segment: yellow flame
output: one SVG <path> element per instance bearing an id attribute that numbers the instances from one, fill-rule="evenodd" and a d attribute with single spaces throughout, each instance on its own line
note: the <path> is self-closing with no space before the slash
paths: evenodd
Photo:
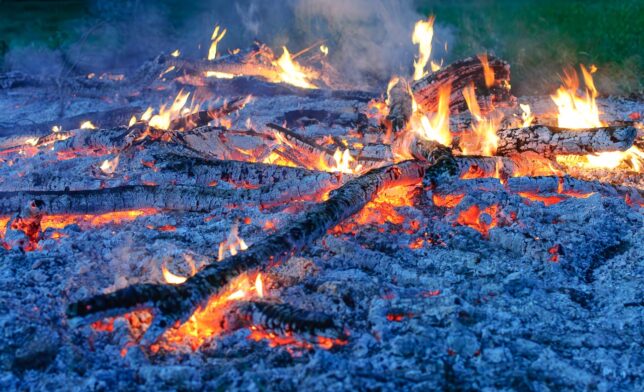
<path id="1" fill-rule="evenodd" d="M 530 105 L 526 104 L 521 104 L 519 105 L 522 111 L 521 117 L 523 121 L 522 126 L 523 127 L 527 127 L 531 125 L 534 119 L 534 115 L 531 113 L 531 109 Z"/>
<path id="2" fill-rule="evenodd" d="M 174 51 L 170 54 L 172 57 L 176 57 L 175 58 L 180 56 L 180 52 L 178 49 Z"/>
<path id="3" fill-rule="evenodd" d="M 57 133 L 61 131 L 62 131 L 62 127 L 58 125 L 54 125 L 56 126 L 53 126 L 51 130 L 52 130 L 53 133 Z"/>
<path id="4" fill-rule="evenodd" d="M 129 127 L 133 126 L 136 122 L 137 121 L 135 116 L 132 116 L 129 122 L 128 127 Z"/>
<path id="5" fill-rule="evenodd" d="M 224 72 L 214 71 L 204 71 L 204 76 L 208 77 L 212 77 L 222 79 L 232 79 L 240 75 Z"/>
<path id="6" fill-rule="evenodd" d="M 599 111 L 595 100 L 597 92 L 591 75 L 583 65 L 580 65 L 586 88 L 584 96 L 578 95 L 579 83 L 578 76 L 574 69 L 565 70 L 562 79 L 564 85 L 559 87 L 555 95 L 550 96 L 558 108 L 558 126 L 564 128 L 574 129 L 600 127 L 604 125 L 599 118 Z"/>
<path id="7" fill-rule="evenodd" d="M 283 53 L 275 63 L 276 66 L 280 69 L 279 76 L 279 81 L 290 84 L 298 87 L 312 89 L 317 88 L 309 79 L 316 76 L 313 72 L 305 69 L 295 62 L 293 60 L 287 48 L 284 45 L 283 49 Z"/>
<path id="8" fill-rule="evenodd" d="M 109 175 L 113 174 L 116 170 L 119 164 L 120 159 L 118 154 L 117 156 L 110 160 L 108 159 L 104 160 L 103 162 L 100 166 L 100 170 L 105 174 L 109 174 Z"/>
<path id="9" fill-rule="evenodd" d="M 238 236 L 238 226 L 236 223 L 231 229 L 229 234 L 226 240 L 221 242 L 219 246 L 218 255 L 218 261 L 222 261 L 225 256 L 226 249 L 227 247 L 231 256 L 235 256 L 238 252 L 238 250 L 245 251 L 248 247 L 244 240 Z"/>
<path id="10" fill-rule="evenodd" d="M 264 297 L 264 293 L 263 286 L 262 277 L 261 273 L 258 273 L 255 282 L 255 291 L 259 298 L 263 298 Z"/>
<path id="11" fill-rule="evenodd" d="M 215 28 L 211 37 L 211 46 L 210 46 L 208 55 L 207 59 L 209 60 L 213 60 L 216 58 L 217 52 L 217 47 L 218 43 L 222 40 L 225 35 L 227 31 L 226 29 L 223 29 L 220 34 L 220 27 L 217 25 Z"/>
<path id="12" fill-rule="evenodd" d="M 182 284 L 189 278 L 187 277 L 179 276 L 169 271 L 166 265 L 166 261 L 164 261 L 161 267 L 163 276 L 166 283 L 177 285 Z M 189 265 L 191 270 L 191 276 L 196 273 L 196 268 L 195 264 L 193 260 L 189 255 L 185 255 L 184 258 Z"/>
<path id="13" fill-rule="evenodd" d="M 92 121 L 84 121 L 80 126 L 81 129 L 96 129 L 96 125 L 95 127 L 91 122 Z"/>
<path id="14" fill-rule="evenodd" d="M 39 139 L 35 137 L 31 137 L 33 138 L 27 138 L 29 139 L 25 140 L 24 144 L 30 145 L 32 146 L 36 146 L 38 142 Z"/>
<path id="15" fill-rule="evenodd" d="M 166 130 L 169 128 L 171 120 L 181 114 L 184 107 L 191 92 L 184 93 L 182 89 L 175 98 L 170 108 L 166 109 L 164 105 L 159 108 L 159 113 L 153 116 L 149 120 L 149 125 L 157 128 Z M 145 116 L 148 115 L 148 110 L 141 119 L 145 121 Z M 150 114 L 152 113 L 151 109 L 147 109 L 150 110 Z"/>
<path id="16" fill-rule="evenodd" d="M 433 27 L 435 18 L 432 14 L 426 21 L 422 20 L 416 23 L 412 36 L 412 43 L 419 45 L 419 52 L 418 59 L 414 61 L 414 80 L 421 79 L 426 74 L 424 70 L 426 65 L 429 60 L 431 54 L 433 34 Z"/>
<path id="17" fill-rule="evenodd" d="M 503 117 L 495 112 L 488 117 L 485 117 L 481 114 L 480 107 L 476 98 L 474 85 L 470 83 L 463 91 L 464 98 L 473 118 L 472 121 L 472 132 L 464 135 L 461 139 L 462 142 L 461 147 L 464 153 L 469 155 L 478 154 L 485 156 L 491 156 L 495 154 L 498 143 L 498 138 L 496 133 Z"/>
<path id="18" fill-rule="evenodd" d="M 449 101 L 451 89 L 451 85 L 444 85 L 439 88 L 439 100 L 437 112 L 430 117 L 417 111 L 416 110 L 411 120 L 411 126 L 418 136 L 431 141 L 435 141 L 445 146 L 450 146 L 452 142 L 452 136 L 449 127 Z"/>
<path id="19" fill-rule="evenodd" d="M 329 50 L 329 49 L 326 45 L 322 45 L 319 47 L 320 51 L 325 55 L 323 56 L 328 56 Z"/>

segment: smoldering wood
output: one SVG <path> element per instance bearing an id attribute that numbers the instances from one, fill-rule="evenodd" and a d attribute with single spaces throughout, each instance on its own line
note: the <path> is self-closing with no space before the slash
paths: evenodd
<path id="1" fill-rule="evenodd" d="M 388 114 L 386 118 L 391 122 L 392 128 L 395 131 L 404 130 L 411 117 L 413 112 L 413 99 L 409 85 L 404 79 L 399 79 L 397 83 L 389 90 L 388 99 Z"/>
<path id="2" fill-rule="evenodd" d="M 175 130 L 191 129 L 207 125 L 211 121 L 218 119 L 242 109 L 244 105 L 248 102 L 248 97 L 237 97 L 228 102 L 226 102 L 218 107 L 207 110 L 203 110 L 172 120 L 169 127 L 170 129 Z"/>
<path id="3" fill-rule="evenodd" d="M 91 121 L 96 127 L 103 128 L 111 128 L 121 126 L 127 124 L 132 116 L 141 113 L 141 108 L 134 106 L 132 107 L 125 107 L 101 111 L 89 112 L 78 115 L 36 124 L 4 126 L 0 126 L 0 137 L 29 135 L 31 137 L 45 136 L 51 133 L 54 126 L 60 126 L 62 130 L 73 130 L 78 129 L 81 124 L 86 121 Z"/>
<path id="4" fill-rule="evenodd" d="M 321 312 L 296 308 L 289 304 L 265 301 L 240 302 L 236 304 L 227 315 L 227 323 L 233 327 L 255 327 L 267 332 L 271 332 L 280 335 L 293 335 L 311 341 L 318 337 L 343 340 L 348 338 L 341 325 L 337 324 L 332 316 Z"/>
<path id="5" fill-rule="evenodd" d="M 562 155 L 582 155 L 593 153 L 616 151 L 624 151 L 632 146 L 638 131 L 632 126 L 615 126 L 578 130 L 557 128 L 543 125 L 537 125 L 529 127 L 497 130 L 498 142 L 496 155 L 506 155 L 527 152 L 533 152 L 547 156 Z"/>
<path id="6" fill-rule="evenodd" d="M 317 162 L 311 162 L 311 159 L 320 160 L 320 154 L 324 155 L 324 161 L 328 163 L 334 162 L 333 158 L 335 150 L 329 148 L 318 144 L 312 139 L 304 135 L 299 134 L 296 132 L 273 123 L 268 123 L 267 127 L 282 134 L 289 142 L 294 144 L 296 148 L 289 149 L 291 153 L 296 156 L 299 161 L 314 164 Z M 354 157 L 356 164 L 360 164 L 363 168 L 368 169 L 381 166 L 387 162 L 380 158 L 362 157 Z"/>
<path id="7" fill-rule="evenodd" d="M 237 277 L 246 272 L 267 267 L 275 263 L 282 262 L 325 234 L 328 230 L 362 209 L 379 191 L 392 186 L 417 184 L 423 177 L 425 166 L 413 160 L 373 170 L 362 176 L 350 181 L 331 193 L 327 201 L 317 204 L 292 222 L 263 240 L 252 245 L 247 250 L 218 263 L 211 264 L 179 286 L 145 284 L 131 286 L 109 294 L 99 295 L 70 304 L 67 310 L 67 317 L 72 318 L 98 319 L 121 314 L 132 309 L 149 308 L 154 309 L 154 320 L 143 339 L 144 345 L 153 342 L 169 328 L 179 322 L 185 322 L 196 309 L 204 305 L 210 296 L 217 293 Z"/>
<path id="8" fill-rule="evenodd" d="M 597 193 L 603 196 L 623 198 L 627 196 L 634 202 L 640 202 L 644 200 L 644 191 L 637 188 L 617 185 L 613 185 L 596 181 L 587 181 L 568 176 L 543 176 L 539 177 L 524 177 L 510 178 L 505 185 L 506 189 L 514 193 L 526 192 L 541 193 L 549 193 L 566 194 L 576 196 L 583 196 Z"/>
<path id="9" fill-rule="evenodd" d="M 463 89 L 473 83 L 475 87 L 477 99 L 483 113 L 490 111 L 495 107 L 510 107 L 516 105 L 516 99 L 510 93 L 510 66 L 507 62 L 492 56 L 488 56 L 488 63 L 494 73 L 495 79 L 494 84 L 488 88 L 485 83 L 483 67 L 480 60 L 476 57 L 471 57 L 455 62 L 440 70 L 431 73 L 412 84 L 412 91 L 416 101 L 425 112 L 437 112 L 438 94 L 440 88 L 447 85 L 451 85 L 451 90 L 449 102 L 450 112 L 455 113 L 467 110 L 467 106 L 462 93 Z"/>
<path id="10" fill-rule="evenodd" d="M 5 215 L 20 211 L 34 201 L 42 202 L 41 213 L 50 214 L 93 214 L 145 208 L 156 208 L 166 210 L 208 212 L 225 208 L 226 201 L 234 200 L 240 202 L 253 199 L 252 193 L 245 190 L 225 190 L 214 188 L 179 186 L 169 186 L 128 185 L 119 187 L 91 190 L 67 191 L 30 191 L 0 192 L 0 213 Z"/>

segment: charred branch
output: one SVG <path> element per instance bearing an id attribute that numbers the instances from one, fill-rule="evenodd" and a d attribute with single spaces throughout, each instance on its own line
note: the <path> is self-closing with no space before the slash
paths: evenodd
<path id="1" fill-rule="evenodd" d="M 350 181 L 332 193 L 327 201 L 317 204 L 293 222 L 242 252 L 219 263 L 209 265 L 180 286 L 158 285 L 136 285 L 105 295 L 100 295 L 71 304 L 66 312 L 69 318 L 86 317 L 95 319 L 123 313 L 130 310 L 148 307 L 154 309 L 154 321 L 144 336 L 144 343 L 151 343 L 169 328 L 180 322 L 186 321 L 194 311 L 205 303 L 210 296 L 220 291 L 235 278 L 246 272 L 267 267 L 272 264 L 284 261 L 323 235 L 330 229 L 362 209 L 380 191 L 391 186 L 416 184 L 423 177 L 424 166 L 413 160 L 373 170 L 362 176 Z"/>
<path id="2" fill-rule="evenodd" d="M 409 85 L 404 79 L 399 79 L 397 83 L 388 91 L 388 98 L 387 102 L 389 111 L 387 117 L 391 124 L 394 131 L 398 131 L 403 130 L 410 119 L 413 112 L 413 99 Z"/>
<path id="3" fill-rule="evenodd" d="M 547 156 L 562 155 L 583 155 L 591 153 L 614 151 L 625 151 L 633 145 L 637 132 L 633 126 L 621 126 L 573 130 L 550 127 L 542 125 L 537 125 L 523 128 L 505 129 L 497 131 L 498 140 L 497 155 L 508 155 L 526 152 L 532 152 Z"/>

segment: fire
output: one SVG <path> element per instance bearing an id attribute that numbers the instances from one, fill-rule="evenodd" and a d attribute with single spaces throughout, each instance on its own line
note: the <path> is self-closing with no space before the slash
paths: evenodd
<path id="1" fill-rule="evenodd" d="M 431 119 L 426 115 L 416 111 L 412 117 L 411 122 L 411 126 L 415 133 L 426 140 L 435 141 L 445 146 L 450 146 L 452 142 L 452 136 L 449 127 L 449 102 L 451 87 L 452 86 L 448 85 L 439 87 L 439 100 L 437 112 L 431 116 Z M 417 109 L 417 105 L 413 105 Z"/>
<path id="2" fill-rule="evenodd" d="M 259 298 L 263 298 L 264 296 L 263 284 L 262 277 L 261 273 L 258 273 L 255 282 L 255 291 L 257 295 Z"/>
<path id="3" fill-rule="evenodd" d="M 219 294 L 211 297 L 208 302 L 204 307 L 199 309 L 183 324 L 179 327 L 168 331 L 164 336 L 165 340 L 170 346 L 164 348 L 171 349 L 177 345 L 188 344 L 194 351 L 208 339 L 225 331 L 221 322 L 231 302 L 242 300 L 249 300 L 260 296 L 257 290 L 259 286 L 262 290 L 261 295 L 264 295 L 263 289 L 264 285 L 260 274 L 252 278 L 245 274 L 238 277 L 232 282 Z"/>
<path id="4" fill-rule="evenodd" d="M 444 195 L 436 194 L 432 194 L 432 200 L 435 206 L 441 207 L 452 208 L 457 206 L 465 196 L 464 194 L 448 194 Z"/>
<path id="5" fill-rule="evenodd" d="M 585 87 L 584 95 L 578 94 L 580 84 L 577 73 L 574 69 L 565 70 L 562 80 L 565 86 L 560 86 L 555 95 L 550 96 L 558 107 L 558 127 L 577 129 L 600 127 L 607 125 L 599 119 L 599 111 L 596 101 L 598 93 L 591 74 L 597 69 L 593 67 L 588 71 L 584 66 L 580 65 Z M 575 165 L 590 169 L 615 169 L 624 163 L 630 166 L 633 171 L 640 172 L 644 161 L 644 153 L 635 146 L 625 151 L 606 152 L 595 154 L 589 154 L 585 156 L 557 156 L 557 161 L 562 164 Z"/>
<path id="6" fill-rule="evenodd" d="M 104 160 L 100 167 L 99 167 L 102 172 L 107 175 L 113 175 L 116 170 L 119 164 L 120 157 L 118 154 L 117 156 L 110 160 L 108 159 Z"/>
<path id="7" fill-rule="evenodd" d="M 314 78 L 318 76 L 313 72 L 302 67 L 298 63 L 294 62 L 287 48 L 283 45 L 283 54 L 274 64 L 280 71 L 278 76 L 279 81 L 303 88 L 311 89 L 318 88 L 313 84 L 311 83 L 310 78 Z"/>
<path id="8" fill-rule="evenodd" d="M 591 73 L 582 65 L 580 65 L 586 88 L 584 96 L 578 95 L 579 85 L 578 75 L 574 69 L 565 70 L 562 79 L 564 86 L 560 86 L 555 95 L 550 96 L 558 108 L 558 127 L 574 129 L 600 127 L 605 124 L 599 119 L 599 111 L 595 100 L 598 94 L 593 81 Z"/>
<path id="9" fill-rule="evenodd" d="M 327 171 L 333 172 L 348 173 L 346 174 L 358 173 L 362 167 L 361 165 L 354 166 L 355 159 L 351 155 L 348 149 L 341 151 L 340 148 L 337 148 L 333 155 L 333 159 L 335 163 L 333 166 L 329 167 Z"/>
<path id="10" fill-rule="evenodd" d="M 96 126 L 91 123 L 91 121 L 84 121 L 80 126 L 81 129 L 96 129 Z M 56 132 L 55 130 L 54 132 Z"/>
<path id="11" fill-rule="evenodd" d="M 164 261 L 161 267 L 163 276 L 166 283 L 177 285 L 182 284 L 189 278 L 181 276 L 176 275 L 169 271 L 166 265 L 166 262 Z M 196 273 L 196 267 L 193 260 L 189 257 L 185 257 L 186 262 L 189 264 L 191 271 L 191 276 Z"/>
<path id="12" fill-rule="evenodd" d="M 211 37 L 211 44 L 207 58 L 209 60 L 213 60 L 216 58 L 217 52 L 217 47 L 218 43 L 222 40 L 228 30 L 224 29 L 220 32 L 220 27 L 217 25 L 215 28 Z"/>
<path id="13" fill-rule="evenodd" d="M 489 65 L 487 54 L 480 54 L 478 57 L 481 62 L 483 68 L 484 74 L 484 78 L 486 87 L 490 88 L 494 83 L 495 79 L 494 72 Z"/>
<path id="14" fill-rule="evenodd" d="M 532 114 L 530 105 L 526 104 L 521 104 L 519 105 L 522 111 L 521 117 L 523 122 L 521 127 L 527 127 L 531 125 L 534 119 L 534 115 Z"/>
<path id="15" fill-rule="evenodd" d="M 426 65 L 429 60 L 431 54 L 433 34 L 434 32 L 433 27 L 435 18 L 432 14 L 426 21 L 423 20 L 416 22 L 412 36 L 412 43 L 419 45 L 419 50 L 418 59 L 414 61 L 414 80 L 418 80 L 427 74 L 424 70 Z"/>
<path id="16" fill-rule="evenodd" d="M 226 250 L 227 248 L 232 257 L 237 254 L 239 250 L 243 251 L 249 248 L 248 247 L 244 240 L 238 236 L 238 226 L 236 223 L 231 229 L 229 234 L 226 240 L 221 242 L 219 246 L 218 257 L 218 261 L 223 261 Z"/>
<path id="17" fill-rule="evenodd" d="M 272 332 L 266 331 L 256 326 L 250 326 L 251 333 L 248 337 L 248 339 L 256 341 L 267 340 L 270 348 L 274 347 L 287 345 L 293 347 L 308 350 L 313 349 L 313 344 L 293 336 L 293 334 L 287 331 L 282 335 L 277 335 Z M 315 345 L 323 349 L 329 350 L 336 345 L 346 345 L 348 341 L 340 339 L 334 339 L 317 335 L 315 338 Z M 291 350 L 287 349 L 292 355 L 295 353 Z"/>
<path id="18" fill-rule="evenodd" d="M 493 205 L 481 210 L 478 205 L 473 205 L 465 210 L 461 211 L 455 222 L 460 225 L 466 225 L 480 232 L 485 237 L 487 237 L 490 229 L 496 227 L 497 223 L 497 205 Z"/>
<path id="19" fill-rule="evenodd" d="M 175 98 L 171 106 L 166 110 L 166 105 L 162 105 L 159 109 L 159 113 L 153 116 L 152 115 L 153 111 L 152 108 L 148 108 L 145 113 L 141 117 L 141 121 L 147 121 L 150 126 L 165 130 L 169 129 L 171 120 L 181 115 L 184 107 L 190 95 L 190 91 L 185 93 L 181 89 Z"/>
<path id="20" fill-rule="evenodd" d="M 496 132 L 502 120 L 502 116 L 494 113 L 487 117 L 482 116 L 476 97 L 474 85 L 471 84 L 462 90 L 468 107 L 473 117 L 472 126 L 472 132 L 463 135 L 461 145 L 464 154 L 472 155 L 494 156 L 498 143 L 498 139 Z"/>
<path id="21" fill-rule="evenodd" d="M 180 56 L 180 51 L 177 49 L 170 54 L 171 56 L 176 58 Z"/>
<path id="22" fill-rule="evenodd" d="M 215 71 L 207 71 L 203 74 L 207 77 L 213 77 L 221 79 L 232 79 L 240 75 L 238 75 L 230 73 Z"/>
<path id="23" fill-rule="evenodd" d="M 326 45 L 322 45 L 319 47 L 320 51 L 325 55 L 323 56 L 328 56 L 329 50 L 329 49 Z"/>

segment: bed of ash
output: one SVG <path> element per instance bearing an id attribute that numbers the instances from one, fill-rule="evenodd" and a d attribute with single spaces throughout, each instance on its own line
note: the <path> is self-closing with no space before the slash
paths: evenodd
<path id="1" fill-rule="evenodd" d="M 7 390 L 236 389 L 250 390 L 431 389 L 557 389 L 638 390 L 644 387 L 644 370 L 642 294 L 644 290 L 644 217 L 640 206 L 628 205 L 624 199 L 591 195 L 585 198 L 569 198 L 551 205 L 503 192 L 470 191 L 456 208 L 434 207 L 419 188 L 408 206 L 390 207 L 382 203 L 348 221 L 281 266 L 265 273 L 265 294 L 300 308 L 330 313 L 350 331 L 349 343 L 331 348 L 304 349 L 249 339 L 248 328 L 210 338 L 194 351 L 188 344 L 152 354 L 133 344 L 129 321 L 117 317 L 109 333 L 87 325 L 71 328 L 63 313 L 70 302 L 139 282 L 165 282 L 161 269 L 164 265 L 178 275 L 189 275 L 188 259 L 198 268 L 216 261 L 218 247 L 237 223 L 240 236 L 251 246 L 304 211 L 311 202 L 293 202 L 286 208 L 237 208 L 226 206 L 209 214 L 150 212 L 116 223 L 82 223 L 47 229 L 37 251 L 0 250 L 0 382 Z M 91 171 L 110 155 L 58 161 L 54 151 L 41 151 L 36 156 L 0 163 L 0 191 L 28 189 L 44 177 L 58 189 L 88 189 L 145 182 L 191 184 L 209 181 L 178 170 L 164 170 L 164 143 L 154 143 L 122 158 L 114 176 L 97 179 Z M 268 122 L 282 123 L 285 112 L 316 107 L 348 117 L 366 109 L 365 102 L 288 96 L 259 96 L 230 118 L 232 129 L 261 128 Z M 0 111 L 8 114 L 3 121 L 24 126 L 56 117 L 60 102 L 37 100 L 32 89 L 0 91 Z M 599 101 L 607 119 L 624 120 L 632 112 L 644 112 L 642 101 L 610 98 Z M 457 221 L 458 212 L 474 205 L 497 206 L 483 232 Z M 66 102 L 66 116 L 110 108 L 113 103 L 85 98 Z M 301 130 L 304 134 L 344 136 L 348 126 L 312 122 Z M 537 115 L 550 109 L 545 98 L 529 98 Z M 131 107 L 155 104 L 148 95 L 130 101 Z M 241 185 L 233 181 L 216 185 L 233 189 Z M 641 174 L 631 182 L 641 187 Z"/>

